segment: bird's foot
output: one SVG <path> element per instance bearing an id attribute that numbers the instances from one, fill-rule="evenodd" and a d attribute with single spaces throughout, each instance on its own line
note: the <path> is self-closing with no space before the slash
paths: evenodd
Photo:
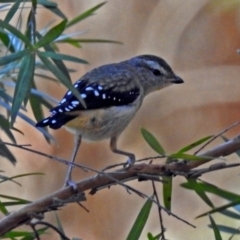
<path id="1" fill-rule="evenodd" d="M 73 181 L 70 179 L 66 180 L 65 181 L 64 187 L 68 187 L 71 186 L 76 194 L 78 192 L 77 189 L 77 184 Z"/>
<path id="2" fill-rule="evenodd" d="M 127 169 L 133 165 L 134 165 L 135 161 L 135 156 L 133 155 L 134 156 L 130 156 L 126 162 L 125 162 L 123 166 L 124 166 L 125 169 Z"/>

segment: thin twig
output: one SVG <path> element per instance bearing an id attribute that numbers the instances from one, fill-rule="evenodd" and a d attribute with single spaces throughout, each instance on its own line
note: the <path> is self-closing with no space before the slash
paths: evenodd
<path id="1" fill-rule="evenodd" d="M 162 207 L 159 208 L 158 206 L 159 219 L 161 231 L 161 239 L 164 240 L 165 240 L 165 234 L 164 236 L 165 228 L 163 225 L 162 211 L 161 213 L 161 211 Z M 155 197 L 159 207 L 160 206 L 161 206 L 159 198 L 156 190 L 155 183 L 156 182 L 152 181 L 153 193 Z"/>
<path id="2" fill-rule="evenodd" d="M 215 135 L 200 148 L 193 154 L 196 155 L 198 153 L 213 141 L 220 136 L 231 129 L 240 124 L 240 121 L 239 121 L 235 123 L 225 129 L 219 133 Z"/>
<path id="3" fill-rule="evenodd" d="M 56 227 L 53 225 L 47 222 L 43 221 L 38 221 L 34 223 L 30 223 L 30 227 L 31 225 L 33 229 L 37 226 L 35 225 L 44 225 L 51 228 L 58 233 L 63 240 L 70 240 L 67 236 Z M 39 234 L 38 235 L 39 237 Z"/>

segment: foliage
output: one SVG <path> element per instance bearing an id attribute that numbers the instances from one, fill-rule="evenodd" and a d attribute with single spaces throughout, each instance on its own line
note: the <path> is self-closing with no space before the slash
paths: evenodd
<path id="1" fill-rule="evenodd" d="M 13 125 L 18 117 L 22 118 L 28 125 L 35 126 L 36 121 L 43 119 L 43 107 L 51 108 L 51 104 L 58 102 L 46 93 L 39 90 L 36 83 L 36 77 L 59 83 L 70 89 L 81 102 L 85 104 L 71 83 L 70 70 L 66 65 L 65 61 L 73 62 L 81 64 L 89 64 L 86 60 L 59 52 L 59 44 L 67 44 L 71 47 L 81 48 L 83 43 L 120 43 L 116 41 L 98 39 L 78 38 L 83 32 L 66 33 L 66 30 L 90 17 L 100 8 L 104 6 L 105 2 L 99 4 L 71 19 L 67 19 L 64 13 L 59 8 L 57 3 L 46 0 L 18 0 L 14 1 L 1 1 L 0 9 L 7 12 L 5 18 L 0 20 L 0 35 L 1 49 L 5 54 L 0 59 L 0 105 L 4 110 L 6 114 L 0 114 L 0 127 L 13 144 L 26 150 L 25 146 L 17 145 L 14 132 L 23 133 Z M 209 216 L 210 227 L 216 240 L 221 238 L 221 232 L 227 232 L 233 235 L 240 234 L 239 230 L 228 226 L 216 224 L 212 215 L 216 213 L 221 214 L 226 217 L 239 220 L 240 195 L 226 190 L 200 180 L 201 171 L 174 171 L 169 168 L 162 174 L 155 176 L 139 175 L 139 180 L 152 180 L 153 186 L 153 196 L 149 197 L 113 178 L 114 182 L 139 195 L 147 198 L 136 219 L 126 239 L 139 239 L 147 221 L 151 216 L 150 212 L 154 203 L 158 206 L 161 228 L 158 234 L 148 233 L 147 237 L 150 240 L 165 239 L 165 231 L 160 211 L 164 211 L 182 221 L 191 225 L 179 217 L 172 213 L 173 184 L 174 176 L 181 173 L 186 179 L 186 183 L 180 184 L 182 188 L 195 192 L 200 199 L 211 209 L 196 218 Z M 142 127 L 141 132 L 144 139 L 153 150 L 159 154 L 158 158 L 164 158 L 166 168 L 175 164 L 184 167 L 191 162 L 204 162 L 212 160 L 213 156 L 197 155 L 199 149 L 193 154 L 189 153 L 198 147 L 206 145 L 217 136 L 208 136 L 188 145 L 173 153 L 168 153 L 153 134 Z M 64 228 L 58 216 L 56 216 L 56 226 L 43 221 L 31 225 L 33 231 L 10 231 L 0 238 L 17 239 L 35 239 L 43 234 L 47 234 L 50 229 L 56 230 L 62 239 L 68 239 L 65 235 Z M 37 29 L 36 10 L 40 6 L 58 18 L 58 23 L 52 27 L 52 23 L 42 29 Z M 8 195 L 0 194 L 0 198 L 5 200 L 0 201 L 0 210 L 3 215 L 8 216 L 9 212 L 8 208 L 12 206 L 30 204 L 31 201 Z M 0 139 L 0 154 L 14 164 L 18 161 L 8 148 L 8 144 L 3 143 Z M 41 175 L 41 173 L 29 173 L 10 177 L 0 174 L 0 184 L 9 181 L 20 186 L 16 179 L 33 175 Z M 23 10 L 29 14 L 26 23 L 13 23 L 14 16 Z M 161 206 L 153 180 L 161 181 L 162 186 L 163 206 Z M 221 206 L 216 206 L 209 196 L 210 193 L 229 202 Z M 48 142 L 53 139 L 46 129 L 39 129 Z M 27 105 L 34 114 L 34 121 L 27 114 Z M 45 226 L 41 228 L 35 228 L 40 223 Z M 105 172 L 97 172 L 103 174 Z"/>

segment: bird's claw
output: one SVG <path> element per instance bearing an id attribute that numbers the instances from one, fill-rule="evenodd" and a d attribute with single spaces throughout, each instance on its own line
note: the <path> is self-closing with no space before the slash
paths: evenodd
<path id="1" fill-rule="evenodd" d="M 127 169 L 133 165 L 134 165 L 135 161 L 135 157 L 129 157 L 125 163 L 124 163 L 123 167 L 126 169 Z"/>

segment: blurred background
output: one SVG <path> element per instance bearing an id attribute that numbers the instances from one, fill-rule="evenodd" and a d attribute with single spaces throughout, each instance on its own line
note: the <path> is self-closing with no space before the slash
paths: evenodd
<path id="1" fill-rule="evenodd" d="M 86 72 L 95 67 L 103 64 L 121 61 L 140 54 L 153 54 L 164 58 L 172 67 L 176 74 L 182 77 L 186 83 L 179 85 L 175 85 L 150 95 L 145 100 L 140 110 L 132 122 L 121 136 L 119 143 L 119 148 L 135 153 L 138 159 L 157 155 L 143 139 L 140 132 L 141 126 L 154 134 L 168 153 L 173 152 L 194 141 L 206 136 L 218 133 L 240 119 L 239 103 L 240 93 L 239 69 L 240 57 L 237 53 L 240 37 L 240 1 L 214 0 L 187 0 L 183 1 L 167 0 L 135 0 L 127 1 L 115 0 L 109 1 L 90 18 L 68 32 L 85 31 L 81 38 L 99 38 L 120 41 L 124 44 L 83 44 L 83 48 L 79 49 L 59 45 L 60 52 L 74 55 L 86 59 L 91 65 L 68 64 L 68 66 L 77 70 L 71 77 L 74 82 Z M 67 236 L 85 239 L 125 239 L 137 215 L 145 200 L 134 194 L 129 195 L 122 187 L 116 186 L 99 192 L 93 196 L 87 194 L 87 200 L 84 204 L 91 212 L 86 212 L 75 203 L 63 208 L 59 214 Z M 67 169 L 64 165 L 24 151 L 13 149 L 18 161 L 15 168 L 5 160 L 2 167 L 8 176 L 30 172 L 45 172 L 45 176 L 26 177 L 20 180 L 23 187 L 16 186 L 12 183 L 4 185 L 19 197 L 34 200 L 44 196 L 62 187 Z M 164 225 L 167 230 L 166 239 L 190 240 L 213 239 L 213 232 L 208 228 L 209 218 L 196 219 L 194 217 L 210 209 L 195 194 L 180 187 L 180 183 L 186 180 L 182 177 L 175 177 L 174 181 L 172 211 L 184 219 L 197 226 L 197 230 L 164 213 Z M 57 145 L 49 145 L 40 132 L 18 119 L 16 126 L 27 134 L 16 136 L 20 144 L 30 143 L 34 149 L 63 158 L 69 159 L 73 148 L 73 136 L 64 129 L 51 132 L 57 140 Z M 97 143 L 83 143 L 77 157 L 77 162 L 87 165 L 92 168 L 101 169 L 108 165 L 127 160 L 121 156 L 115 155 L 109 150 L 109 141 L 104 141 Z M 223 188 L 237 192 L 240 181 L 238 168 L 205 174 L 202 179 Z M 56 2 L 70 19 L 101 2 L 97 0 L 66 0 Z M 43 80 L 37 80 L 39 88 L 60 100 L 67 89 L 62 86 Z M 156 234 L 160 232 L 157 208 L 154 205 L 150 217 L 141 239 L 146 239 L 147 231 Z M 38 8 L 37 17 L 40 21 L 39 28 L 43 27 L 51 20 L 60 20 L 49 12 Z M 149 182 L 140 182 L 132 181 L 131 185 L 149 195 L 153 194 Z M 220 215 L 214 215 L 215 221 L 220 224 L 238 227 L 239 223 L 232 220 L 228 222 Z M 91 174 L 75 168 L 73 178 L 77 181 Z M 225 135 L 230 138 L 239 134 L 240 128 L 235 128 Z M 228 162 L 239 162 L 235 155 L 228 158 Z M 216 206 L 223 204 L 220 200 L 211 196 Z M 55 223 L 54 215 L 50 213 L 45 215 Z M 208 149 L 222 142 L 216 140 Z M 157 184 L 160 197 L 162 184 Z M 56 235 L 52 234 L 51 239 L 59 239 Z M 44 239 L 50 239 L 48 235 Z"/>

